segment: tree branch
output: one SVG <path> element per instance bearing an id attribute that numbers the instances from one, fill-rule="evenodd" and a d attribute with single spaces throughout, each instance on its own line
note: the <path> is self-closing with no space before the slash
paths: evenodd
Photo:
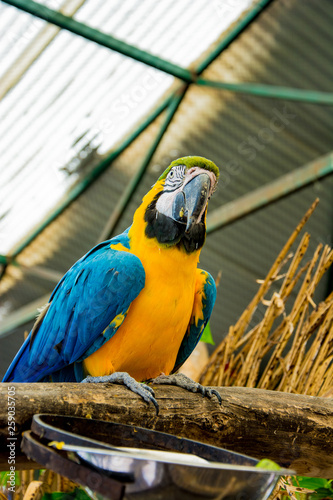
<path id="1" fill-rule="evenodd" d="M 8 451 L 7 447 L 8 427 L 8 387 L 13 387 L 15 392 L 15 420 L 19 442 L 21 432 L 29 428 L 32 416 L 37 413 L 45 413 L 76 416 L 126 423 L 170 433 L 222 447 L 258 458 L 270 458 L 282 466 L 294 468 L 298 474 L 329 478 L 333 478 L 333 400 L 329 398 L 318 398 L 266 390 L 235 387 L 217 388 L 223 400 L 221 407 L 215 399 L 211 400 L 175 387 L 167 386 L 154 386 L 157 401 L 161 410 L 158 417 L 152 404 L 149 406 L 136 395 L 124 387 L 115 385 L 63 383 L 9 384 L 0 384 L 0 470 L 6 470 Z"/>

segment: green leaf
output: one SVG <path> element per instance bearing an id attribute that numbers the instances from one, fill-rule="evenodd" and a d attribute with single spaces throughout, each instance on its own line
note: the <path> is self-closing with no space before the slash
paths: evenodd
<path id="1" fill-rule="evenodd" d="M 49 493 L 45 493 L 42 498 L 42 500 L 91 500 L 90 496 L 82 489 L 80 488 L 76 488 L 73 492 L 69 493 L 57 492 Z"/>
<path id="2" fill-rule="evenodd" d="M 210 327 L 210 322 L 208 322 L 206 326 L 200 339 L 200 341 L 210 344 L 215 345 L 215 343 L 213 339 Z"/>
<path id="3" fill-rule="evenodd" d="M 315 478 L 309 477 L 297 476 L 296 478 L 298 483 L 300 487 L 306 488 L 312 490 L 317 490 L 320 488 L 330 488 L 330 484 L 331 482 L 326 479 L 322 478 Z"/>

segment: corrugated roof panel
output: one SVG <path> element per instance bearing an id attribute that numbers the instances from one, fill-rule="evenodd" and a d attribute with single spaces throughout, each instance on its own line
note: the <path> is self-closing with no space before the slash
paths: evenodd
<path id="1" fill-rule="evenodd" d="M 5 97 L 0 104 L 0 112 L 3 118 L 0 124 L 2 168 L 0 180 L 0 197 L 3 201 L 0 207 L 0 252 L 5 253 L 55 205 L 62 195 L 76 181 L 75 167 L 86 154 L 80 151 L 87 146 L 101 154 L 106 152 L 138 122 L 171 85 L 174 79 L 170 76 L 76 36 L 61 30 L 25 73 L 19 82 Z M 169 59 L 186 65 L 198 57 L 226 26 L 216 16 L 214 7 L 210 6 L 201 12 L 199 29 L 198 14 L 203 5 L 201 0 L 158 4 L 146 0 L 138 4 L 132 1 L 109 3 L 87 0 L 75 15 L 76 18 Z M 12 61 L 38 34 L 44 23 L 3 4 L 4 24 L 12 22 L 9 34 L 14 33 L 21 49 L 11 40 L 6 47 Z M 235 17 L 249 1 L 242 1 L 234 12 Z M 51 2 L 43 2 L 53 7 L 61 7 Z M 66 175 L 66 169 L 74 175 Z M 20 216 L 24 210 L 24 219 Z M 15 19 L 12 23 L 13 12 Z"/>

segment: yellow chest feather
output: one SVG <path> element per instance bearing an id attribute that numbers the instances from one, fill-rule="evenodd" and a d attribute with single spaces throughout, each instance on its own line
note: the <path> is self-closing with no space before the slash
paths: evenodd
<path id="1" fill-rule="evenodd" d="M 145 287 L 138 296 L 131 304 L 126 317 L 114 336 L 97 351 L 86 359 L 84 365 L 87 372 L 94 376 L 110 374 L 116 371 L 126 371 L 136 379 L 141 381 L 158 376 L 162 373 L 169 374 L 173 368 L 180 345 L 188 326 L 192 312 L 195 290 L 195 282 L 196 272 L 192 262 L 189 266 L 170 260 L 169 265 L 163 266 L 157 263 L 162 258 L 154 260 L 150 252 L 148 265 L 143 262 L 146 273 Z"/>

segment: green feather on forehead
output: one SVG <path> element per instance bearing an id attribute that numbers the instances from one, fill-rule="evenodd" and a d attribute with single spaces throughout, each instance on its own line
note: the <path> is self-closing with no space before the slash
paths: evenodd
<path id="1" fill-rule="evenodd" d="M 185 165 L 187 169 L 194 167 L 199 167 L 214 173 L 217 180 L 219 177 L 219 170 L 217 166 L 211 161 L 203 157 L 195 156 L 186 156 L 173 161 L 161 175 L 158 180 L 162 180 L 166 178 L 171 168 L 177 165 Z"/>

